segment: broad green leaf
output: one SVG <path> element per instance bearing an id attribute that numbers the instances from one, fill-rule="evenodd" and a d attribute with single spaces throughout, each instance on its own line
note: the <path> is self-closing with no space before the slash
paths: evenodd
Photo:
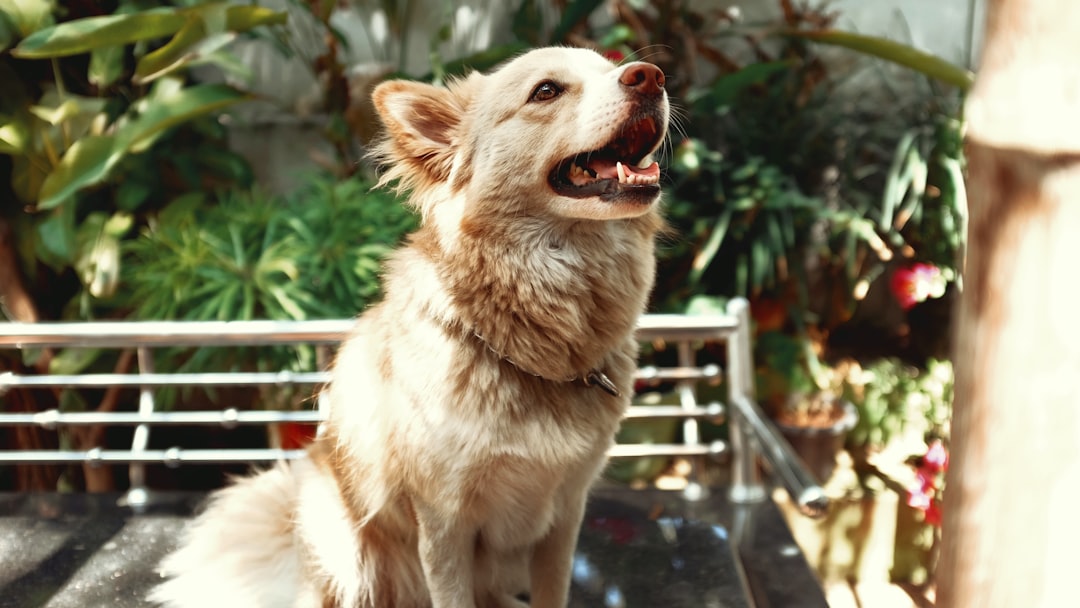
<path id="1" fill-rule="evenodd" d="M 38 209 L 49 209 L 59 205 L 82 188 L 102 181 L 121 156 L 116 149 L 116 142 L 113 136 L 89 135 L 78 140 L 64 155 L 60 162 L 45 179 L 40 189 L 38 205 Z"/>
<path id="2" fill-rule="evenodd" d="M 37 225 L 38 254 L 40 259 L 55 269 L 61 269 L 67 267 L 74 261 L 76 249 L 76 238 L 74 205 L 66 205 L 52 211 L 45 220 Z"/>
<path id="3" fill-rule="evenodd" d="M 111 46 L 94 49 L 91 53 L 88 71 L 88 80 L 100 89 L 106 88 L 116 82 L 123 73 L 124 65 L 124 46 Z"/>
<path id="4" fill-rule="evenodd" d="M 226 4 L 209 5 L 207 10 L 201 13 L 188 13 L 186 22 L 167 44 L 143 56 L 137 64 L 133 80 L 137 84 L 143 84 L 182 67 L 200 54 L 200 47 L 204 47 L 206 52 L 212 52 L 234 39 L 231 35 L 222 36 L 226 30 Z M 205 44 L 209 36 L 211 44 Z"/>
<path id="5" fill-rule="evenodd" d="M 60 350 L 49 360 L 49 373 L 55 375 L 72 375 L 81 373 L 87 370 L 106 350 L 91 348 L 66 348 Z"/>
<path id="6" fill-rule="evenodd" d="M 191 57 L 185 65 L 191 67 L 206 65 L 211 65 L 222 71 L 226 77 L 249 86 L 253 80 L 253 70 L 234 54 L 224 49 L 212 50 L 208 47 L 200 47 L 199 52 Z M 232 35 L 221 35 L 223 37 Z"/>
<path id="7" fill-rule="evenodd" d="M 214 62 L 217 58 L 216 53 L 233 41 L 237 37 L 235 33 L 228 32 L 205 36 L 201 36 L 195 42 L 173 46 L 171 44 L 145 56 L 138 62 L 133 79 L 134 84 L 145 84 L 163 76 L 173 73 L 181 69 L 203 62 Z"/>
<path id="8" fill-rule="evenodd" d="M 149 99 L 138 117 L 119 128 L 116 133 L 117 144 L 126 152 L 140 152 L 148 147 L 167 129 L 200 116 L 211 113 L 238 102 L 247 100 L 251 97 L 226 85 L 214 84 L 205 84 L 181 89 L 176 92 Z"/>
<path id="9" fill-rule="evenodd" d="M 728 208 L 721 213 L 716 222 L 711 228 L 711 232 L 707 241 L 694 258 L 688 280 L 689 285 L 697 285 L 701 277 L 712 261 L 724 240 L 733 212 Z"/>
<path id="10" fill-rule="evenodd" d="M 628 24 L 620 23 L 613 26 L 599 41 L 601 48 L 613 49 L 621 45 L 632 43 L 636 36 L 634 31 Z"/>
<path id="11" fill-rule="evenodd" d="M 812 31 L 787 30 L 782 33 L 788 36 L 807 39 L 815 42 L 848 48 L 910 68 L 928 76 L 957 87 L 962 91 L 968 91 L 974 82 L 974 75 L 971 71 L 955 65 L 939 57 L 907 45 L 884 38 L 836 30 Z"/>
<path id="12" fill-rule="evenodd" d="M 131 14 L 100 16 L 74 20 L 40 30 L 24 39 L 11 53 L 17 57 L 34 59 L 69 56 L 88 52 L 98 48 L 124 45 L 135 42 L 169 36 L 178 31 L 187 20 L 183 12 L 170 8 L 158 8 Z"/>
<path id="13" fill-rule="evenodd" d="M 129 211 L 135 211 L 154 194 L 154 188 L 145 180 L 136 178 L 134 179 L 129 174 L 124 181 L 118 185 L 115 198 L 118 209 Z"/>
<path id="14" fill-rule="evenodd" d="M 684 314 L 691 315 L 727 315 L 727 309 L 728 299 L 724 297 L 711 295 L 704 295 L 701 294 L 691 297 L 687 303 Z"/>
<path id="15" fill-rule="evenodd" d="M 36 31 L 53 24 L 54 20 L 52 15 L 54 2 L 50 0 L 0 0 L 0 15 L 6 18 L 9 23 L 14 29 L 18 37 L 27 37 Z"/>
<path id="16" fill-rule="evenodd" d="M 751 242 L 751 265 L 750 286 L 754 292 L 758 291 L 768 283 L 771 283 L 771 278 L 773 277 L 774 261 L 771 257 L 767 243 L 763 240 L 756 240 Z"/>
<path id="17" fill-rule="evenodd" d="M 4 12 L 0 11 L 0 52 L 7 50 L 15 41 L 18 37 L 17 29 Z"/>
<path id="18" fill-rule="evenodd" d="M 91 296 L 98 298 L 107 298 L 114 294 L 119 283 L 120 271 L 120 238 L 132 227 L 133 219 L 129 214 L 121 213 L 108 217 L 102 212 L 91 214 L 83 220 L 78 229 L 77 236 L 78 250 L 75 262 L 75 268 L 83 284 Z"/>
<path id="19" fill-rule="evenodd" d="M 116 213 L 105 222 L 103 229 L 105 234 L 115 238 L 121 237 L 131 229 L 134 223 L 134 217 L 127 213 Z"/>
<path id="20" fill-rule="evenodd" d="M 904 173 L 909 153 L 913 149 L 918 133 L 912 130 L 904 134 L 897 145 L 886 178 L 886 182 L 882 192 L 881 213 L 879 220 L 879 228 L 886 232 L 893 223 L 895 211 L 903 199 L 908 187 L 908 182 L 905 178 Z"/>
<path id="21" fill-rule="evenodd" d="M 783 231 L 780 223 L 782 217 L 778 214 L 769 214 L 765 219 L 767 226 L 767 230 L 769 237 L 769 245 L 771 245 L 773 261 L 773 266 L 778 273 L 782 273 L 780 276 L 781 280 L 786 275 L 788 266 L 787 251 L 784 240 Z"/>
<path id="22" fill-rule="evenodd" d="M 913 215 L 921 214 L 921 205 L 926 189 L 929 170 L 927 163 L 916 147 L 912 147 L 907 153 L 906 166 L 904 171 L 907 187 L 905 194 L 904 204 L 897 210 L 895 219 L 892 227 L 897 230 L 903 230 L 907 222 Z"/>
<path id="23" fill-rule="evenodd" d="M 192 18 L 213 20 L 213 16 L 221 12 L 224 3 L 209 3 L 184 9 L 164 8 L 146 10 L 137 13 L 84 18 L 63 23 L 38 31 L 21 41 L 11 53 L 18 57 L 34 59 L 69 56 L 89 52 L 98 48 L 123 45 L 172 36 L 181 30 Z M 225 29 L 232 31 L 245 31 L 258 26 L 286 23 L 287 14 L 262 7 L 229 5 L 225 10 Z"/>
<path id="24" fill-rule="evenodd" d="M 226 29 L 235 32 L 244 32 L 260 26 L 271 25 L 283 25 L 287 22 L 288 14 L 282 11 L 276 11 L 265 7 L 236 5 L 230 4 L 226 13 Z M 208 5 L 204 5 L 190 10 L 200 10 Z"/>
<path id="25" fill-rule="evenodd" d="M 950 212 L 955 215 L 956 227 L 950 234 L 954 235 L 954 246 L 959 249 L 959 259 L 954 262 L 962 265 L 964 260 L 963 243 L 967 234 L 968 222 L 968 207 L 967 196 L 963 172 L 960 162 L 954 158 L 942 158 L 941 163 L 949 177 L 946 181 L 954 204 Z M 961 275 L 957 280 L 963 280 Z"/>
<path id="26" fill-rule="evenodd" d="M 86 97 L 71 94 L 67 94 L 60 98 L 53 98 L 61 102 L 55 106 L 50 106 L 42 104 L 29 107 L 29 111 L 35 116 L 54 126 L 67 122 L 78 116 L 95 115 L 103 111 L 107 100 L 102 98 Z"/>
<path id="27" fill-rule="evenodd" d="M 729 105 L 735 101 L 739 94 L 752 86 L 763 83 L 774 74 L 791 69 L 792 63 L 788 61 L 774 61 L 750 64 L 735 72 L 719 77 L 709 89 L 691 95 L 688 100 L 691 104 L 706 100 L 717 106 L 724 106 Z"/>
<path id="28" fill-rule="evenodd" d="M 20 154 L 25 152 L 29 143 L 30 129 L 26 121 L 14 116 L 5 116 L 0 118 L 0 153 L 9 154 Z"/>
<path id="29" fill-rule="evenodd" d="M 746 296 L 750 294 L 750 290 L 748 286 L 749 274 L 749 262 L 746 253 L 740 253 L 737 257 L 735 267 L 735 275 L 736 293 L 740 295 Z"/>
<path id="30" fill-rule="evenodd" d="M 38 158 L 28 154 L 16 154 L 11 157 L 12 163 L 12 169 L 11 186 L 18 200 L 26 204 L 34 204 L 38 199 L 39 192 L 50 168 Z M 30 242 L 28 239 L 23 242 Z"/>

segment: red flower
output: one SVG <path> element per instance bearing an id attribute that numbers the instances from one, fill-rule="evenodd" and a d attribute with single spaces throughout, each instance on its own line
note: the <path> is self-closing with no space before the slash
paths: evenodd
<path id="1" fill-rule="evenodd" d="M 626 57 L 625 54 L 618 50 L 612 49 L 602 51 L 602 56 L 615 63 L 620 63 L 624 61 Z"/>
<path id="2" fill-rule="evenodd" d="M 588 528 L 595 530 L 605 532 L 613 543 L 620 545 L 626 544 L 635 539 L 638 535 L 638 529 L 634 522 L 628 519 L 616 517 L 596 517 L 587 521 Z"/>
<path id="3" fill-rule="evenodd" d="M 923 512 L 925 522 L 931 525 L 938 527 L 942 526 L 942 514 L 939 501 L 933 500 Z"/>
<path id="4" fill-rule="evenodd" d="M 317 428 L 315 424 L 311 424 L 292 422 L 279 423 L 281 449 L 303 449 L 314 440 Z"/>
<path id="5" fill-rule="evenodd" d="M 934 526 L 940 526 L 942 522 L 941 503 L 937 497 L 939 493 L 939 487 L 942 483 L 944 471 L 948 468 L 949 455 L 941 440 L 934 440 L 930 444 L 925 455 L 918 459 L 915 480 L 908 489 L 907 505 L 923 512 L 924 521 Z"/>
<path id="6" fill-rule="evenodd" d="M 923 263 L 915 263 L 910 266 L 896 269 L 891 276 L 890 289 L 900 305 L 905 311 L 917 304 L 931 298 L 941 297 L 944 293 L 947 282 L 940 269 L 931 264 Z"/>

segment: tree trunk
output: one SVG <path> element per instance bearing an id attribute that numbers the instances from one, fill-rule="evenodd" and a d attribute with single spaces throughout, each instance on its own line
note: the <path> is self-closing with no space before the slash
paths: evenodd
<path id="1" fill-rule="evenodd" d="M 1080 543 L 1080 318 L 1076 313 L 1080 292 L 1077 276 L 1080 251 L 1080 79 L 1075 62 L 1080 53 L 1080 12 L 1071 0 L 999 0 L 990 2 L 984 58 L 968 103 L 970 218 L 964 292 L 961 296 L 955 347 L 956 385 L 951 462 L 947 480 L 942 552 L 937 572 L 939 607 L 1055 607 L 1075 605 L 1075 552 Z"/>

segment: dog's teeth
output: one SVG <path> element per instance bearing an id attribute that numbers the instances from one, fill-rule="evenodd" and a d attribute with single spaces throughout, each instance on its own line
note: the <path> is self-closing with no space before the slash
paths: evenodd
<path id="1" fill-rule="evenodd" d="M 619 183 L 625 184 L 628 183 L 628 177 L 625 168 L 621 162 L 617 162 L 616 165 Z"/>

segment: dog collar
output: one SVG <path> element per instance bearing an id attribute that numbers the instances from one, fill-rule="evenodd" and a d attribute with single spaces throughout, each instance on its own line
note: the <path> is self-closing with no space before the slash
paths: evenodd
<path id="1" fill-rule="evenodd" d="M 615 385 L 605 373 L 599 370 L 592 370 L 580 380 L 586 387 L 597 386 L 609 394 L 616 397 L 620 397 L 620 392 Z"/>
<path id="2" fill-rule="evenodd" d="M 581 376 L 572 377 L 561 381 L 586 387 L 599 387 L 605 392 L 615 397 L 619 397 L 621 393 L 611 379 L 602 370 L 594 369 Z M 560 381 L 547 377 L 523 367 L 512 359 L 495 350 L 481 335 L 474 331 L 474 336 L 492 352 L 502 360 L 522 372 L 532 376 L 555 382 Z"/>
<path id="3" fill-rule="evenodd" d="M 564 379 L 557 379 L 549 378 L 526 368 L 494 348 L 476 329 L 466 330 L 459 321 L 453 320 L 448 323 L 442 323 L 447 330 L 456 329 L 464 335 L 470 335 L 481 343 L 491 352 L 510 365 L 523 373 L 552 382 L 565 382 L 586 387 L 598 387 L 610 395 L 617 397 L 621 396 L 621 392 L 610 378 L 600 369 L 591 370 L 583 375 Z"/>

